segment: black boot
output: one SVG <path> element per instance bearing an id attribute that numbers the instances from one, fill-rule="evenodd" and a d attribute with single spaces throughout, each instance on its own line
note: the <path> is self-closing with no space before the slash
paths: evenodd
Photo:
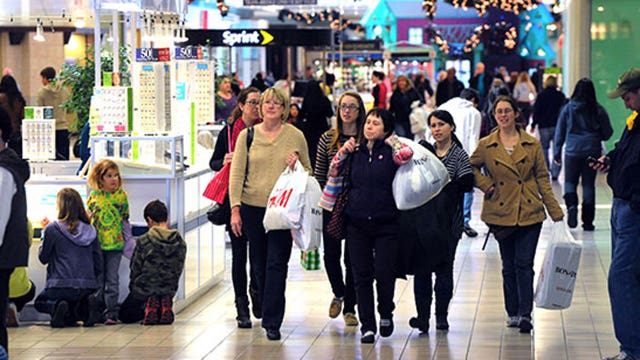
<path id="1" fill-rule="evenodd" d="M 585 231 L 593 231 L 595 228 L 593 224 L 594 219 L 595 215 L 595 204 L 591 203 L 583 203 L 582 206 L 582 212 L 581 216 L 583 225 L 582 226 Z"/>
<path id="2" fill-rule="evenodd" d="M 578 198 L 576 193 L 566 193 L 564 196 L 566 207 L 567 205 L 568 219 L 568 224 L 570 228 L 575 228 L 577 225 L 577 212 Z"/>
<path id="3" fill-rule="evenodd" d="M 252 327 L 249 310 L 249 301 L 247 296 L 239 296 L 241 297 L 236 297 L 235 302 L 238 316 L 236 317 L 238 329 L 239 328 L 247 329 Z"/>
<path id="4" fill-rule="evenodd" d="M 429 329 L 430 311 L 431 303 L 423 300 L 421 301 L 416 301 L 417 317 L 410 318 L 409 323 L 410 327 L 419 329 L 423 333 L 428 333 Z"/>
<path id="5" fill-rule="evenodd" d="M 260 319 L 262 318 L 262 299 L 258 290 L 252 289 L 250 286 L 249 291 L 249 295 L 251 299 L 251 301 L 252 311 L 255 318 Z"/>

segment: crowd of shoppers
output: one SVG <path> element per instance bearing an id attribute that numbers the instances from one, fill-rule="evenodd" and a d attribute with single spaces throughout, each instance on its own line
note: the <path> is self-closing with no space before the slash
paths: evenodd
<path id="1" fill-rule="evenodd" d="M 569 227 L 577 226 L 577 183 L 581 177 L 583 189 L 582 219 L 584 231 L 594 230 L 595 205 L 594 182 L 596 170 L 609 171 L 608 181 L 613 190 L 612 233 L 613 259 L 609 276 L 609 289 L 615 328 L 622 354 L 632 359 L 640 353 L 640 345 L 633 335 L 638 323 L 622 314 L 622 309 L 634 307 L 634 297 L 623 294 L 632 285 L 631 293 L 639 292 L 637 265 L 630 264 L 638 251 L 631 241 L 635 228 L 629 230 L 640 208 L 632 179 L 637 169 L 636 115 L 630 117 L 622 139 L 610 153 L 602 157 L 602 141 L 609 139 L 613 132 L 606 110 L 597 102 L 591 79 L 580 79 L 567 105 L 554 77 L 547 77 L 544 90 L 538 94 L 525 71 L 519 74 L 511 98 L 504 83 L 493 81 L 480 62 L 472 79 L 474 89 L 465 89 L 451 68 L 435 93 L 440 106 L 427 117 L 434 143 L 420 142 L 440 159 L 452 180 L 430 203 L 409 211 L 399 211 L 393 198 L 392 183 L 398 167 L 412 160 L 412 152 L 396 135 L 411 136 L 408 119 L 413 101 L 425 102 L 425 94 L 433 95 L 423 84 L 419 90 L 405 74 L 397 77 L 388 108 L 382 96 L 384 75 L 376 74 L 375 106 L 367 113 L 359 93 L 345 91 L 337 101 L 335 126 L 328 130 L 332 107 L 318 83 L 311 79 L 298 119 L 289 124 L 290 95 L 279 86 L 262 91 L 252 86 L 240 91 L 219 135 L 209 166 L 216 172 L 229 163 L 231 170 L 228 199 L 232 211 L 227 225 L 232 247 L 232 277 L 239 328 L 251 328 L 250 303 L 269 340 L 279 340 L 284 319 L 286 283 L 292 240 L 290 230 L 265 230 L 262 221 L 270 191 L 283 170 L 298 162 L 324 186 L 331 174 L 342 173 L 349 188 L 345 210 L 346 238 L 334 238 L 326 229 L 331 212 L 323 211 L 325 267 L 333 295 L 329 308 L 331 319 L 342 313 L 346 326 L 360 326 L 362 344 L 374 343 L 377 331 L 383 338 L 393 334 L 395 276 L 414 275 L 414 295 L 417 314 L 408 325 L 428 333 L 434 291 L 436 330 L 449 330 L 448 308 L 453 295 L 453 267 L 457 245 L 464 231 L 471 238 L 466 198 L 475 184 L 484 194 L 481 218 L 497 240 L 501 257 L 506 325 L 528 334 L 533 328 L 533 263 L 546 210 L 553 221 L 563 221 L 564 215 L 552 192 L 550 180 L 559 177 L 554 167 L 549 175 L 549 142 L 553 135 L 553 161 L 565 167 L 564 199 L 567 205 Z M 57 196 L 58 219 L 45 225 L 38 259 L 47 266 L 47 285 L 34 301 L 37 310 L 51 315 L 51 327 L 65 327 L 82 320 L 84 326 L 142 321 L 145 325 L 173 323 L 174 317 L 172 306 L 187 250 L 181 235 L 167 226 L 168 209 L 160 201 L 151 201 L 143 212 L 150 232 L 138 238 L 131 264 L 130 294 L 122 305 L 118 306 L 118 270 L 126 237 L 124 226 L 129 217 L 128 200 L 117 165 L 107 159 L 95 164 L 89 176 L 90 193 L 86 210 L 77 191 L 65 188 Z M 29 176 L 28 165 L 6 146 L 17 126 L 15 116 L 3 109 L 22 104 L 17 86 L 4 76 L 0 93 L 0 190 L 9 195 L 0 213 L 0 346 L 7 347 L 5 321 L 7 282 L 15 267 L 27 265 L 24 254 L 28 253 L 24 185 Z M 611 97 L 622 97 L 628 109 L 640 110 L 640 69 L 624 73 Z M 481 138 L 481 115 L 477 109 L 485 99 L 494 128 Z M 525 131 L 533 111 L 532 133 L 538 126 L 541 142 Z M 223 79 L 220 98 L 231 94 L 231 79 Z M 411 243 L 408 254 L 399 246 L 401 238 Z M 247 252 L 250 266 L 250 279 L 246 272 Z M 43 70 L 43 79 L 51 80 L 51 74 Z"/>

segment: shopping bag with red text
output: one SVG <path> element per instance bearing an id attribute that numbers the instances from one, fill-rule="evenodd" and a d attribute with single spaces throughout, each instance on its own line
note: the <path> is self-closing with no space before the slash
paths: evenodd
<path id="1" fill-rule="evenodd" d="M 263 220 L 263 225 L 266 231 L 284 229 L 296 229 L 300 228 L 308 175 L 298 160 L 292 170 L 288 166 L 279 177 L 269 196 L 265 214 Z"/>

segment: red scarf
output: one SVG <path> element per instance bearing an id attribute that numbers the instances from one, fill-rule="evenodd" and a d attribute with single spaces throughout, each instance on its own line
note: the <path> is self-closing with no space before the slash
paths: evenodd
<path id="1" fill-rule="evenodd" d="M 231 132 L 231 136 L 229 140 L 230 147 L 230 151 L 233 152 L 235 149 L 236 142 L 240 132 L 247 127 L 243 121 L 241 116 L 240 118 L 236 119 L 232 125 Z M 255 125 L 263 121 L 259 119 L 253 124 Z"/>

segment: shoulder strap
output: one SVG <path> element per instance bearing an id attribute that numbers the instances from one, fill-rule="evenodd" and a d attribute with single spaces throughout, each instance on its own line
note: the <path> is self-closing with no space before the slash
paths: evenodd
<path id="1" fill-rule="evenodd" d="M 254 135 L 254 127 L 252 126 L 247 129 L 247 136 L 246 140 L 247 148 L 247 154 L 252 144 L 253 139 Z"/>

